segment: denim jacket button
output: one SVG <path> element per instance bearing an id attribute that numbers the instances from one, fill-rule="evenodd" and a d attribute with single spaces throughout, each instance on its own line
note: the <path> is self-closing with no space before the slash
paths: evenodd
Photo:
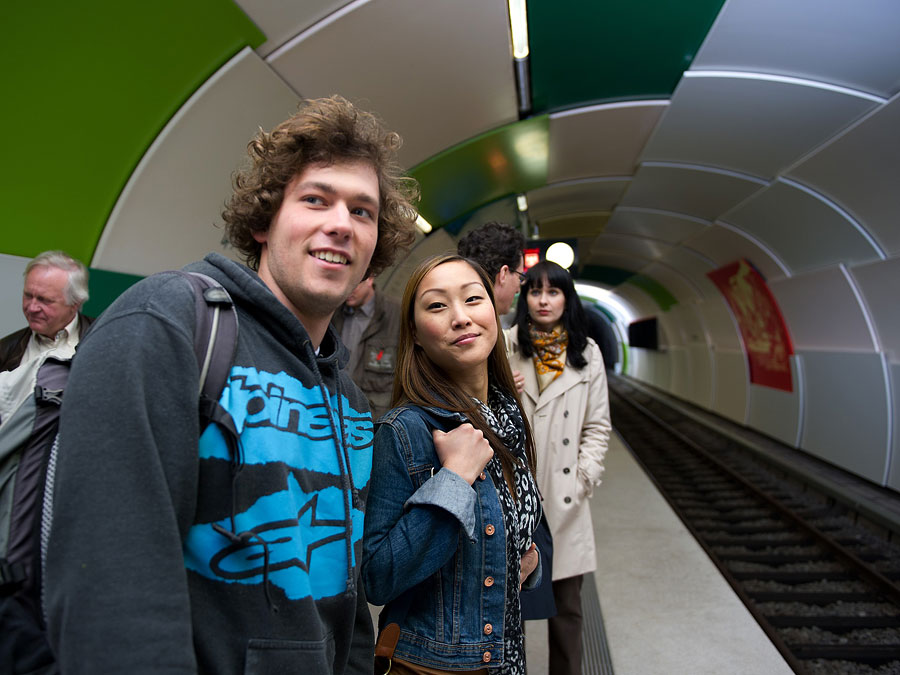
<path id="1" fill-rule="evenodd" d="M 494 578 L 491 576 L 487 576 L 484 581 L 484 585 L 487 587 L 491 587 L 494 583 Z"/>
<path id="2" fill-rule="evenodd" d="M 491 634 L 493 629 L 492 624 L 488 623 L 484 625 L 484 632 L 487 636 Z"/>
<path id="3" fill-rule="evenodd" d="M 491 661 L 491 654 L 489 651 L 485 651 L 483 654 L 482 658 L 483 662 L 487 663 Z"/>
<path id="4" fill-rule="evenodd" d="M 492 524 L 488 524 L 485 528 L 485 531 L 486 535 L 490 536 L 494 534 L 495 532 L 495 528 Z"/>
<path id="5" fill-rule="evenodd" d="M 482 481 L 486 479 L 486 474 L 483 472 L 481 472 L 479 478 Z"/>

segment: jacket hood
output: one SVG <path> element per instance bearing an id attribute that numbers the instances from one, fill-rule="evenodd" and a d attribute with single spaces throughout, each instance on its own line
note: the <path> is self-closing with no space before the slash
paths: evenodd
<path id="1" fill-rule="evenodd" d="M 255 272 L 246 266 L 213 252 L 208 254 L 204 259 L 186 266 L 185 271 L 202 273 L 218 281 L 228 292 L 236 305 L 242 306 L 250 313 L 280 342 L 297 354 L 304 354 L 307 348 L 312 349 L 311 341 L 305 328 L 299 320 L 272 292 Z M 343 368 L 349 360 L 349 352 L 341 342 L 330 323 L 321 344 L 317 360 L 322 364 Z"/>

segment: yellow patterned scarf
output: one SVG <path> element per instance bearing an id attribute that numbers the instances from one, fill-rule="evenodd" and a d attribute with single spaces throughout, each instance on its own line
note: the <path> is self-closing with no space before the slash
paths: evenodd
<path id="1" fill-rule="evenodd" d="M 535 350 L 535 354 L 533 358 L 540 391 L 542 391 L 563 372 L 565 366 L 568 335 L 564 328 L 560 325 L 549 332 L 539 331 L 532 325 L 529 331 L 532 344 Z"/>

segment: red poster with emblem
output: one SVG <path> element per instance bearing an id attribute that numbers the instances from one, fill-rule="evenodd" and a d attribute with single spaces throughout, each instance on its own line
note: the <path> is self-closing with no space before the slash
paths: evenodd
<path id="1" fill-rule="evenodd" d="M 792 380 L 789 357 L 794 353 L 791 341 L 782 315 L 775 299 L 762 276 L 746 259 L 740 260 L 708 273 L 709 277 L 722 293 L 735 316 L 748 358 L 751 383 L 792 392 Z"/>

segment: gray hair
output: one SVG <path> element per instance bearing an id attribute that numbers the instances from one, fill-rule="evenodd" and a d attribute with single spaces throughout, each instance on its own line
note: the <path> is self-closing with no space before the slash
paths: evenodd
<path id="1" fill-rule="evenodd" d="M 68 273 L 68 281 L 64 290 L 65 303 L 71 306 L 80 306 L 89 299 L 88 280 L 88 271 L 84 264 L 60 250 L 44 251 L 30 261 L 26 266 L 24 273 L 26 277 L 34 267 L 51 267 L 60 269 Z"/>

